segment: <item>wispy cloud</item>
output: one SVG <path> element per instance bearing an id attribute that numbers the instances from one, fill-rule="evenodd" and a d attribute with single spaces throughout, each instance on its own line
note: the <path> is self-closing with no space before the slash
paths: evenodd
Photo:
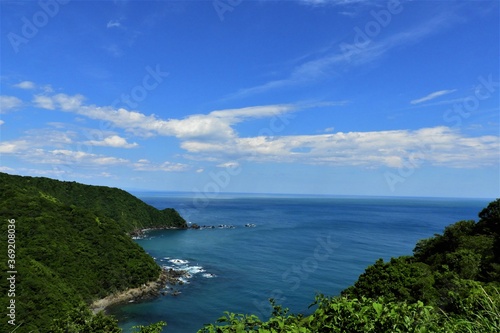
<path id="1" fill-rule="evenodd" d="M 138 147 L 138 144 L 134 142 L 135 143 L 128 143 L 127 140 L 117 135 L 114 135 L 107 137 L 102 140 L 90 140 L 83 143 L 88 144 L 94 146 L 101 146 L 119 148 L 133 148 Z"/>
<path id="2" fill-rule="evenodd" d="M 274 80 L 252 87 L 240 89 L 235 93 L 228 96 L 227 99 L 239 98 L 270 91 L 281 88 L 317 82 L 322 79 L 329 78 L 352 67 L 355 67 L 370 63 L 380 58 L 393 49 L 399 47 L 406 47 L 418 43 L 423 39 L 442 30 L 451 20 L 449 16 L 445 14 L 440 14 L 410 29 L 396 33 L 380 39 L 372 39 L 361 45 L 349 44 L 349 41 L 332 46 L 329 51 L 315 59 L 308 60 L 294 67 L 288 76 L 282 79 Z M 356 33 L 353 29 L 351 41 L 354 40 Z M 338 3 L 348 3 L 351 1 L 338 1 Z M 347 46 L 349 46 L 349 51 L 346 51 Z"/>
<path id="3" fill-rule="evenodd" d="M 6 141 L 0 142 L 0 153 L 3 154 L 15 154 L 23 151 L 29 148 L 30 147 L 30 143 L 28 141 L 24 140 L 14 140 L 10 141 Z"/>
<path id="4" fill-rule="evenodd" d="M 452 93 L 456 91 L 456 89 L 452 89 L 454 90 L 441 90 L 433 92 L 423 97 L 410 101 L 410 104 L 414 105 L 429 101 L 439 97 L 442 96 Z"/>
<path id="5" fill-rule="evenodd" d="M 120 21 L 118 20 L 112 20 L 108 21 L 108 22 L 106 26 L 108 29 L 111 28 L 117 28 L 122 27 L 122 25 Z"/>
<path id="6" fill-rule="evenodd" d="M 78 165 L 81 167 L 91 167 L 115 165 L 123 165 L 128 163 L 129 161 L 125 159 L 116 157 L 79 151 L 64 149 L 49 150 L 37 149 L 29 153 L 31 154 L 25 157 L 30 161 L 36 163 L 59 165 Z"/>
<path id="7" fill-rule="evenodd" d="M 50 93 L 54 91 L 51 85 L 38 85 L 31 81 L 23 81 L 13 85 L 16 88 L 27 90 L 34 90 L 36 89 L 42 91 L 46 93 Z"/>
<path id="8" fill-rule="evenodd" d="M 123 49 L 118 45 L 116 44 L 111 44 L 104 47 L 105 52 L 106 51 L 111 55 L 116 58 L 121 57 L 124 53 Z"/>
<path id="9" fill-rule="evenodd" d="M 499 160 L 500 139 L 496 136 L 467 137 L 447 127 L 435 127 L 416 130 L 396 130 L 390 131 L 335 133 L 331 134 L 290 136 L 284 136 L 272 139 L 264 136 L 244 138 L 239 138 L 230 142 L 209 143 L 198 141 L 187 141 L 182 143 L 182 147 L 191 153 L 213 157 L 218 156 L 222 159 L 228 156 L 242 160 L 289 163 L 320 164 L 335 166 L 389 167 L 398 168 L 403 166 L 406 161 L 418 161 L 418 164 L 426 164 L 458 168 L 470 168 L 497 165 Z"/>
<path id="10" fill-rule="evenodd" d="M 222 163 L 217 165 L 217 167 L 222 168 L 236 168 L 240 166 L 240 163 L 236 161 L 230 161 L 228 162 Z"/>
<path id="11" fill-rule="evenodd" d="M 101 140 L 81 142 L 72 139 L 74 133 L 71 132 L 67 133 L 51 130 L 33 130 L 28 132 L 22 139 L 0 142 L 0 153 L 6 155 L 12 155 L 30 163 L 36 165 L 52 165 L 54 170 L 44 170 L 49 174 L 59 176 L 65 175 L 69 172 L 74 175 L 76 171 L 95 170 L 116 166 L 120 166 L 129 168 L 133 170 L 146 171 L 180 172 L 189 170 L 190 166 L 186 164 L 176 163 L 166 161 L 162 163 L 153 163 L 145 159 L 133 162 L 125 158 L 92 152 L 92 146 L 101 146 L 121 148 L 133 148 L 139 145 L 135 143 L 130 144 L 124 139 L 116 135 L 109 136 Z"/>
<path id="12" fill-rule="evenodd" d="M 36 87 L 34 83 L 30 81 L 23 81 L 19 83 L 14 85 L 14 87 L 22 89 L 30 90 L 35 88 Z"/>
<path id="13" fill-rule="evenodd" d="M 134 170 L 143 171 L 152 171 L 175 172 L 180 172 L 185 171 L 189 169 L 189 165 L 183 164 L 182 163 L 164 162 L 159 164 L 153 163 L 146 159 L 142 159 L 133 164 Z"/>
<path id="14" fill-rule="evenodd" d="M 10 173 L 16 171 L 12 168 L 4 166 L 0 166 L 0 172 L 5 172 Z"/>
<path id="15" fill-rule="evenodd" d="M 51 96 L 35 96 L 34 103 L 37 107 L 53 110 L 58 110 L 75 113 L 93 119 L 112 122 L 116 127 L 125 129 L 129 131 L 146 135 L 153 135 L 174 136 L 182 140 L 192 139 L 215 140 L 229 139 L 238 136 L 232 126 L 247 119 L 251 119 L 275 116 L 313 106 L 288 104 L 256 106 L 234 109 L 218 110 L 205 114 L 195 114 L 182 119 L 174 119 L 164 120 L 152 115 L 148 115 L 135 111 L 130 111 L 122 108 L 118 109 L 107 106 L 103 107 L 83 104 L 85 98 L 81 95 L 72 95 L 59 94 Z"/>
<path id="16" fill-rule="evenodd" d="M 321 164 L 336 166 L 382 167 L 402 167 L 407 160 L 417 160 L 421 164 L 461 168 L 481 167 L 499 164 L 500 138 L 496 136 L 469 137 L 445 126 L 406 130 L 336 133 L 332 127 L 327 133 L 314 135 L 270 136 L 260 136 L 242 137 L 234 128 L 236 124 L 252 119 L 278 117 L 305 109 L 312 105 L 290 104 L 283 104 L 247 107 L 234 109 L 216 110 L 206 114 L 194 114 L 182 119 L 161 119 L 154 115 L 146 115 L 140 112 L 84 104 L 85 97 L 78 95 L 72 96 L 61 94 L 46 96 L 52 103 L 39 103 L 40 107 L 49 106 L 55 110 L 70 112 L 93 119 L 111 122 L 116 127 L 137 135 L 156 136 L 172 136 L 180 139 L 180 147 L 187 152 L 186 158 L 213 162 L 220 166 L 227 165 L 228 161 L 252 161 L 286 163 Z M 168 162 L 161 164 L 153 164 L 145 159 L 132 164 L 135 170 L 180 171 L 188 169 L 186 165 Z M 97 144 L 123 146 L 132 145 L 122 138 L 114 134 L 105 139 L 97 140 Z M 110 163 L 121 162 L 111 158 L 102 160 Z M 343 105 L 343 103 L 333 103 L 333 105 Z"/>
<path id="17" fill-rule="evenodd" d="M 62 131 L 46 129 L 33 129 L 25 132 L 25 135 L 15 140 L 6 141 L 0 142 L 0 152 L 7 154 L 21 154 L 30 155 L 27 152 L 40 148 L 51 147 L 51 149 L 65 149 L 65 147 L 74 143 L 73 139 L 76 135 L 76 133 L 69 131 L 60 132 Z"/>
<path id="18" fill-rule="evenodd" d="M 23 104 L 22 100 L 14 96 L 12 96 L 0 95 L 0 114 L 4 114 L 12 110 L 14 110 L 22 106 Z"/>
<path id="19" fill-rule="evenodd" d="M 64 94 L 57 94 L 52 96 L 44 95 L 34 95 L 33 102 L 35 106 L 40 108 L 52 110 L 59 109 L 66 111 L 74 110 L 80 107 L 84 101 L 84 97 L 78 94 L 73 96 L 71 96 Z"/>

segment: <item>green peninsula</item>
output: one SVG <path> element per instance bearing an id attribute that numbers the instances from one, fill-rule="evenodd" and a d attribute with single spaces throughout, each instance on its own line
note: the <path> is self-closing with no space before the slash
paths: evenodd
<path id="1" fill-rule="evenodd" d="M 123 190 L 101 186 L 93 186 L 38 177 L 23 177 L 0 173 L 0 211 L 2 244 L 13 243 L 10 263 L 5 256 L 0 265 L 3 275 L 14 270 L 12 283 L 4 277 L 0 287 L 0 306 L 6 310 L 15 301 L 14 315 L 2 317 L 0 332 L 13 332 L 59 332 L 52 325 L 64 326 L 66 332 L 79 332 L 77 320 L 89 321 L 95 318 L 96 332 L 120 332 L 115 321 L 102 315 L 93 316 L 87 306 L 94 301 L 112 294 L 147 284 L 160 278 L 162 270 L 146 252 L 130 238 L 130 233 L 143 228 L 187 228 L 186 221 L 173 209 L 158 210 Z"/>

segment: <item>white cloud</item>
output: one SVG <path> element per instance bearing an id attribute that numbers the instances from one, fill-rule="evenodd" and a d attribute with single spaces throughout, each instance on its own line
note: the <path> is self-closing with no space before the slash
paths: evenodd
<path id="1" fill-rule="evenodd" d="M 37 107 L 45 109 L 54 110 L 55 108 L 55 106 L 52 98 L 44 95 L 35 95 L 33 101 L 34 105 Z"/>
<path id="2" fill-rule="evenodd" d="M 0 166 L 0 172 L 4 172 L 9 173 L 16 171 L 12 168 L 4 166 Z"/>
<path id="3" fill-rule="evenodd" d="M 188 165 L 180 163 L 164 162 L 160 164 L 153 163 L 145 159 L 141 159 L 134 163 L 134 169 L 140 171 L 156 171 L 173 172 L 177 172 L 186 171 L 189 167 Z"/>
<path id="4" fill-rule="evenodd" d="M 0 126 L 4 124 L 5 122 L 2 120 L 0 120 Z"/>
<path id="5" fill-rule="evenodd" d="M 161 120 L 154 115 L 148 115 L 135 111 L 129 111 L 123 108 L 117 109 L 110 107 L 100 107 L 93 105 L 83 105 L 84 97 L 80 95 L 73 95 L 58 94 L 53 96 L 36 96 L 34 101 L 37 106 L 47 109 L 58 109 L 75 113 L 93 119 L 108 121 L 117 127 L 147 135 L 155 135 L 174 136 L 182 140 L 197 139 L 211 141 L 234 139 L 237 135 L 231 126 L 247 119 L 277 116 L 303 108 L 309 107 L 314 105 L 272 105 L 248 107 L 237 109 L 217 110 L 207 114 L 195 114 L 182 119 Z"/>
<path id="6" fill-rule="evenodd" d="M 236 168 L 240 166 L 239 162 L 235 161 L 231 161 L 223 163 L 217 165 L 217 167 L 222 168 Z"/>
<path id="7" fill-rule="evenodd" d="M 122 26 L 121 23 L 117 20 L 110 20 L 107 24 L 106 28 L 118 28 Z"/>
<path id="8" fill-rule="evenodd" d="M 81 150 L 76 151 L 67 148 L 73 143 L 72 137 L 75 133 L 69 132 L 65 133 L 56 131 L 44 130 L 34 130 L 26 132 L 29 134 L 22 139 L 9 141 L 0 142 L 0 153 L 5 154 L 13 154 L 26 161 L 36 164 L 71 165 L 77 164 L 83 167 L 96 166 L 119 165 L 125 165 L 129 163 L 128 160 L 122 158 L 95 154 Z M 89 148 L 83 146 L 84 149 Z"/>
<path id="9" fill-rule="evenodd" d="M 12 141 L 8 141 L 0 142 L 0 153 L 5 154 L 12 154 L 20 152 L 25 150 L 29 148 L 30 146 L 29 142 L 25 140 L 16 140 Z"/>
<path id="10" fill-rule="evenodd" d="M 135 143 L 129 143 L 123 138 L 117 135 L 114 135 L 107 137 L 100 141 L 96 140 L 91 140 L 84 143 L 96 146 L 103 146 L 119 148 L 133 148 L 138 146 L 138 144 L 134 142 Z"/>
<path id="11" fill-rule="evenodd" d="M 219 110 L 211 112 L 206 115 L 192 115 L 184 119 L 173 119 L 166 121 L 158 121 L 156 131 L 162 135 L 173 135 L 182 140 L 197 139 L 203 139 L 206 141 L 214 141 L 227 140 L 235 138 L 237 134 L 231 126 L 247 119 L 276 116 L 299 109 L 299 106 L 289 105 L 269 105 L 265 106 L 259 106 L 236 109 Z"/>
<path id="12" fill-rule="evenodd" d="M 0 114 L 4 114 L 21 106 L 23 103 L 20 99 L 14 96 L 10 96 L 2 95 L 0 97 Z"/>
<path id="13" fill-rule="evenodd" d="M 410 101 L 410 104 L 414 104 L 413 105 L 421 103 L 432 100 L 441 96 L 446 95 L 452 93 L 456 91 L 456 89 L 452 89 L 454 90 L 441 90 L 433 92 L 423 97 Z"/>
<path id="14" fill-rule="evenodd" d="M 42 149 L 35 149 L 30 154 L 25 156 L 25 158 L 33 163 L 64 165 L 80 165 L 85 168 L 86 167 L 106 166 L 113 165 L 126 165 L 129 161 L 125 159 L 109 156 L 94 154 L 81 151 L 76 151 L 65 149 L 46 150 Z"/>
<path id="15" fill-rule="evenodd" d="M 14 87 L 21 88 L 19 89 L 24 89 L 28 90 L 35 89 L 36 87 L 35 83 L 31 81 L 23 81 L 19 83 L 14 85 Z"/>
<path id="16" fill-rule="evenodd" d="M 51 146 L 62 147 L 60 146 L 68 145 L 74 143 L 74 138 L 78 137 L 78 133 L 73 131 L 67 130 L 62 131 L 49 129 L 33 129 L 25 132 L 28 135 L 23 138 L 29 141 L 32 147 Z"/>
<path id="17" fill-rule="evenodd" d="M 356 132 L 313 135 L 287 136 L 272 138 L 262 136 L 246 138 L 238 138 L 232 142 L 216 143 L 211 143 L 196 141 L 187 141 L 182 143 L 182 147 L 191 153 L 204 154 L 211 157 L 217 156 L 221 159 L 228 156 L 255 161 L 268 162 L 294 162 L 308 164 L 324 164 L 333 166 L 402 167 L 407 161 L 411 161 L 418 165 L 425 164 L 455 167 L 479 167 L 498 164 L 500 145 L 500 140 L 497 136 L 469 137 L 463 136 L 447 127 L 435 127 L 416 130 L 401 130 L 370 132 Z"/>
<path id="18" fill-rule="evenodd" d="M 53 89 L 51 85 L 38 85 L 35 83 L 31 81 L 23 81 L 19 83 L 14 85 L 13 86 L 20 89 L 29 90 L 33 90 L 35 89 L 43 91 L 45 93 L 49 93 L 53 92 Z"/>
<path id="19" fill-rule="evenodd" d="M 245 160 L 287 163 L 324 164 L 334 166 L 391 167 L 400 167 L 410 160 L 419 165 L 425 164 L 455 167 L 478 167 L 498 164 L 499 154 L 499 138 L 495 136 L 467 137 L 447 127 L 438 127 L 410 130 L 334 133 L 332 127 L 328 133 L 313 135 L 275 136 L 271 133 L 253 137 L 240 137 L 233 127 L 237 123 L 256 118 L 289 117 L 288 113 L 311 106 L 295 104 L 271 105 L 212 111 L 207 114 L 195 114 L 182 119 L 163 120 L 154 115 L 146 115 L 139 112 L 83 104 L 84 97 L 80 95 L 71 96 L 60 94 L 50 97 L 51 102 L 46 104 L 62 111 L 71 112 L 93 119 L 111 122 L 115 127 L 146 135 L 174 136 L 181 140 L 180 146 L 188 152 L 186 158 L 210 161 L 224 165 L 223 161 Z M 143 159 L 132 165 L 137 170 L 162 171 L 182 171 L 187 169 L 188 165 L 166 162 L 158 165 Z M 106 139 L 89 142 L 101 145 L 131 147 L 125 139 L 113 134 Z M 343 106 L 344 102 L 326 104 Z"/>
<path id="20" fill-rule="evenodd" d="M 63 111 L 77 111 L 81 107 L 83 102 L 85 98 L 81 95 L 77 94 L 78 95 L 71 96 L 64 94 L 57 94 L 52 96 L 44 95 L 35 95 L 33 101 L 34 105 L 41 108 L 46 109 L 52 110 L 59 109 Z"/>
<path id="21" fill-rule="evenodd" d="M 76 136 L 76 134 L 70 131 L 62 132 L 54 130 L 41 129 L 41 130 L 35 129 L 24 132 L 28 134 L 19 139 L 8 141 L 4 141 L 0 143 L 0 153 L 9 154 L 15 154 L 22 153 L 29 156 L 31 150 L 38 148 L 45 147 L 62 148 L 74 142 L 72 138 Z"/>
<path id="22" fill-rule="evenodd" d="M 76 110 L 80 108 L 84 100 L 83 96 L 78 94 L 73 96 L 69 96 L 65 94 L 57 94 L 52 98 L 56 103 L 57 106 L 64 111 L 71 111 Z"/>

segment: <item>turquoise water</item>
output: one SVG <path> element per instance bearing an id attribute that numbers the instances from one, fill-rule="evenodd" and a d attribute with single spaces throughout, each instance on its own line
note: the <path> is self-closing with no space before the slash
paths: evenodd
<path id="1" fill-rule="evenodd" d="M 158 208 L 174 207 L 189 221 L 201 225 L 230 225 L 235 227 L 195 230 L 153 231 L 148 238 L 136 241 L 162 265 L 187 269 L 192 273 L 184 285 L 173 287 L 181 293 L 177 296 L 162 296 L 151 301 L 129 304 L 113 308 L 111 313 L 116 316 L 122 328 L 128 333 L 133 325 L 143 325 L 162 320 L 169 324 L 163 332 L 194 333 L 206 323 L 212 323 L 226 311 L 257 314 L 264 319 L 270 314 L 269 298 L 273 298 L 293 312 L 310 313 L 309 307 L 317 293 L 335 295 L 353 283 L 366 267 L 378 259 L 411 254 L 416 241 L 440 233 L 447 224 L 466 219 L 477 219 L 477 213 L 491 201 L 486 199 L 368 198 L 318 198 L 268 197 L 264 198 L 229 196 L 223 196 L 201 203 L 188 196 L 176 196 L 172 194 L 138 194 L 141 199 Z M 245 224 L 256 224 L 250 228 Z"/>

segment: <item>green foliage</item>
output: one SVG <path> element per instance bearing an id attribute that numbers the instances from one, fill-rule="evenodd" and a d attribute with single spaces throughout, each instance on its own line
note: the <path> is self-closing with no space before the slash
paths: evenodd
<path id="1" fill-rule="evenodd" d="M 40 196 L 48 201 L 57 202 L 69 206 L 74 205 L 85 210 L 91 211 L 98 215 L 107 217 L 116 221 L 124 231 L 130 232 L 136 229 L 151 227 L 172 227 L 187 228 L 187 223 L 174 209 L 168 208 L 163 210 L 159 210 L 143 202 L 127 192 L 120 189 L 101 186 L 96 186 L 86 185 L 74 182 L 65 182 L 42 177 L 25 177 L 9 175 L 5 173 L 0 173 L 0 183 L 4 184 L 8 184 L 14 188 L 27 190 L 36 188 Z"/>
<path id="2" fill-rule="evenodd" d="M 105 315 L 102 311 L 94 315 L 84 303 L 80 303 L 80 304 L 66 313 L 66 316 L 59 319 L 54 320 L 48 332 L 49 333 L 121 333 L 122 331 L 118 326 L 118 322 L 112 317 Z M 148 326 L 138 326 L 134 327 L 140 330 L 135 333 L 161 333 L 163 328 L 167 324 L 164 322 L 159 322 Z"/>
<path id="3" fill-rule="evenodd" d="M 182 225 L 183 220 L 173 208 L 159 211 L 121 190 L 58 181 L 45 178 L 19 177 L 0 173 L 0 236 L 2 244 L 6 244 L 8 219 L 15 219 L 16 251 L 16 323 L 23 323 L 15 332 L 47 332 L 53 319 L 59 319 L 67 313 L 67 319 L 79 315 L 70 311 L 82 302 L 87 303 L 115 292 L 138 286 L 158 278 L 161 269 L 147 253 L 126 234 L 137 226 L 151 226 Z M 103 333 L 111 322 L 101 314 L 91 320 L 96 322 L 83 330 L 77 325 L 71 326 L 67 320 L 65 328 L 75 332 L 93 332 L 102 326 Z M 7 281 L 0 282 L 0 305 L 5 309 L 9 303 Z M 0 324 L 0 332 L 10 332 L 13 328 L 3 319 Z M 6 261 L 2 260 L 0 264 L 2 271 L 7 271 Z M 83 317 L 87 315 L 81 308 L 77 308 Z"/>
<path id="4" fill-rule="evenodd" d="M 118 326 L 117 322 L 114 318 L 104 315 L 102 311 L 94 315 L 84 303 L 80 303 L 78 306 L 68 311 L 65 317 L 54 320 L 48 332 L 51 333 L 121 333 L 122 331 Z"/>
<path id="5" fill-rule="evenodd" d="M 425 306 L 422 302 L 413 303 L 409 304 L 405 302 L 390 302 L 381 297 L 374 300 L 363 297 L 359 299 L 351 299 L 343 297 L 339 298 L 326 298 L 318 297 L 319 307 L 309 319 L 312 332 L 427 332 L 436 327 L 438 317 L 433 308 L 429 306 Z"/>
<path id="6" fill-rule="evenodd" d="M 158 333 L 162 332 L 163 328 L 163 327 L 167 325 L 165 322 L 161 321 L 160 322 L 146 326 L 141 325 L 132 327 L 135 329 L 139 329 L 140 330 L 135 333 Z"/>
<path id="7" fill-rule="evenodd" d="M 478 230 L 482 232 L 491 233 L 496 235 L 500 235 L 500 198 L 491 203 L 479 213 L 480 220 L 478 223 Z"/>
<path id="8" fill-rule="evenodd" d="M 270 299 L 273 310 L 272 317 L 266 322 L 262 322 L 256 315 L 249 315 L 237 314 L 226 312 L 224 316 L 218 319 L 217 323 L 222 325 L 209 324 L 197 332 L 200 333 L 232 333 L 255 332 L 263 333 L 266 332 L 278 333 L 293 332 L 302 333 L 311 332 L 305 325 L 304 319 L 302 315 L 291 315 L 288 313 L 288 309 L 284 309 L 280 306 L 275 304 L 274 300 Z"/>
<path id="9" fill-rule="evenodd" d="M 218 319 L 216 324 L 207 325 L 197 333 L 242 333 L 247 332 L 270 333 L 286 333 L 290 332 L 303 333 L 450 333 L 482 332 L 487 333 L 496 333 L 500 331 L 500 294 L 495 288 L 491 289 L 489 293 L 477 283 L 471 283 L 472 293 L 466 296 L 460 295 L 454 295 L 456 301 L 460 303 L 460 313 L 451 315 L 418 301 L 414 303 L 389 301 L 383 297 L 372 299 L 364 297 L 359 298 L 317 296 L 315 304 L 317 308 L 311 316 L 289 315 L 287 309 L 283 309 L 272 302 L 274 309 L 271 318 L 267 321 L 262 321 L 254 315 L 237 314 L 226 312 L 224 316 Z"/>
<path id="10" fill-rule="evenodd" d="M 433 287 L 435 280 L 430 267 L 426 263 L 417 262 L 411 257 L 401 257 L 397 258 L 392 258 L 390 262 L 386 263 L 380 258 L 374 265 L 369 266 L 354 285 L 342 293 L 349 296 L 359 298 L 363 296 L 373 298 L 383 296 L 387 299 L 411 302 L 423 301 L 427 303 L 434 298 L 435 291 Z"/>

